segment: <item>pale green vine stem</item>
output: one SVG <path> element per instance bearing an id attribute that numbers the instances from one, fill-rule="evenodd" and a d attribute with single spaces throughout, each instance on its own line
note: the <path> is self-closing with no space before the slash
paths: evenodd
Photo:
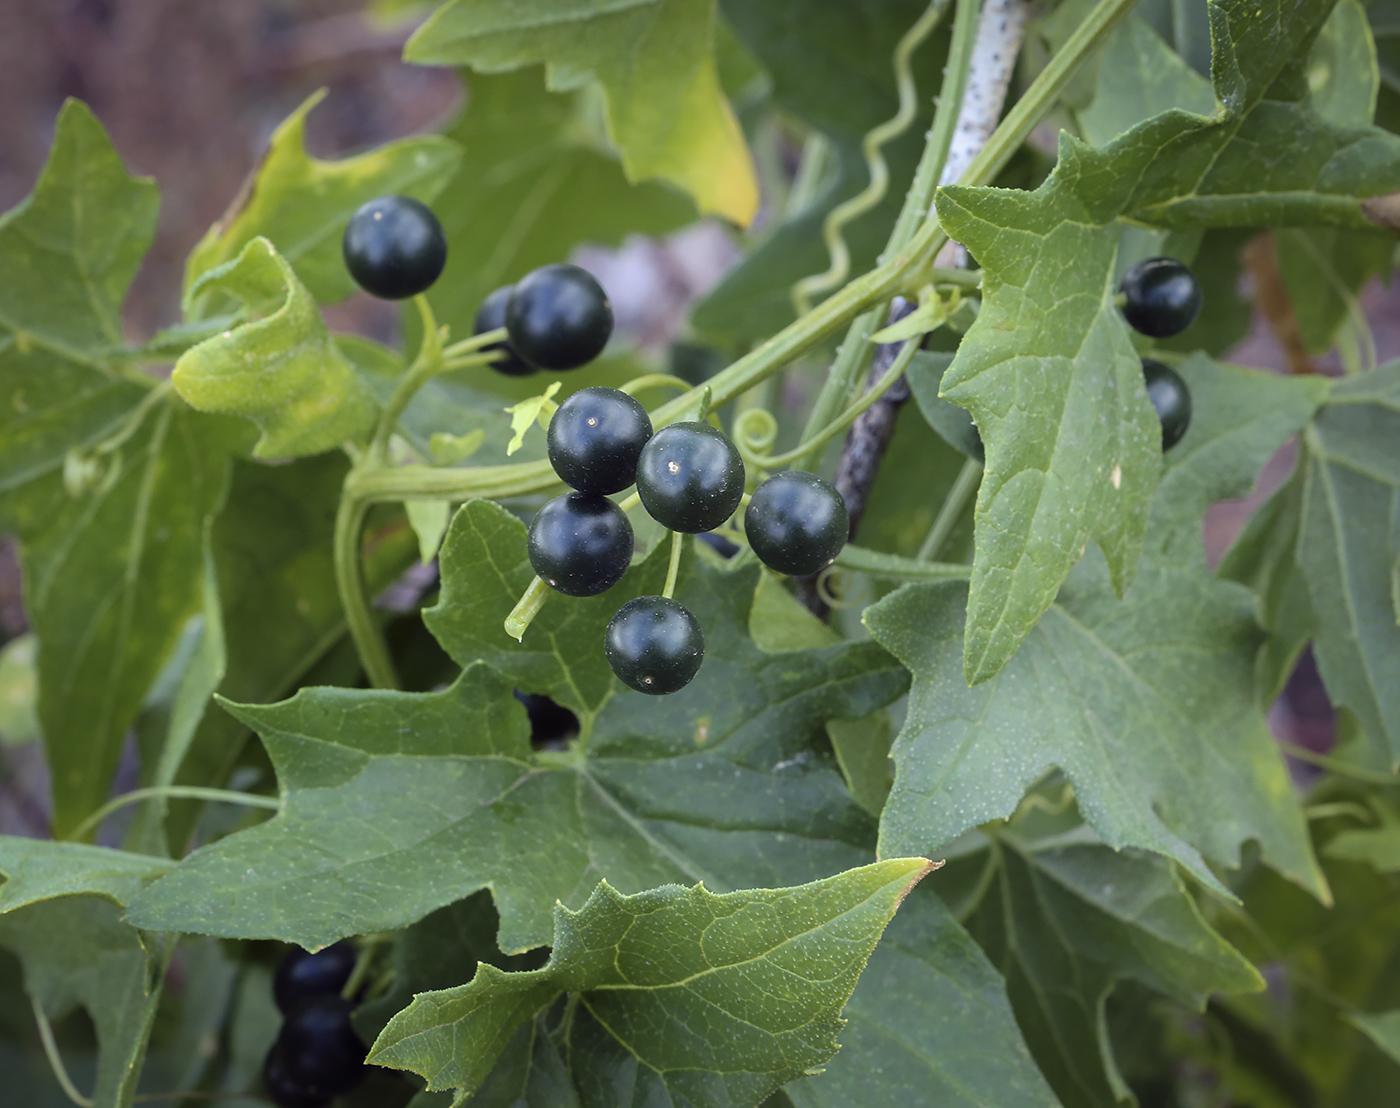
<path id="1" fill-rule="evenodd" d="M 640 493 L 634 492 L 618 503 L 619 509 L 624 512 L 628 512 L 635 508 L 641 503 Z"/>
<path id="2" fill-rule="evenodd" d="M 357 472 L 364 472 L 357 465 L 347 477 L 338 508 L 333 537 L 333 562 L 338 589 L 345 613 L 347 627 L 372 686 L 381 689 L 397 689 L 398 681 L 386 644 L 377 626 L 366 595 L 361 554 L 361 537 L 363 526 L 371 501 L 353 494 L 353 483 Z M 389 474 L 403 471 L 375 467 L 366 472 Z"/>
<path id="3" fill-rule="evenodd" d="M 974 494 L 979 486 L 983 467 L 976 459 L 969 457 L 961 468 L 916 556 L 916 560 L 922 562 L 932 559 L 943 547 L 961 515 L 969 498 Z"/>
<path id="4" fill-rule="evenodd" d="M 451 359 L 483 349 L 483 348 L 508 339 L 508 334 L 506 328 L 503 327 L 472 336 L 445 347 L 440 352 L 445 359 Z"/>
<path id="5" fill-rule="evenodd" d="M 662 594 L 663 597 L 668 599 L 673 598 L 679 572 L 683 547 L 683 534 L 674 530 L 671 534 L 671 549 L 667 575 Z"/>
<path id="6" fill-rule="evenodd" d="M 862 146 L 870 178 L 865 189 L 830 210 L 823 224 L 823 235 L 830 259 L 829 267 L 824 273 L 803 278 L 794 285 L 792 292 L 793 305 L 799 316 L 809 310 L 813 297 L 842 285 L 849 273 L 850 255 L 843 234 L 845 226 L 874 208 L 884 198 L 889 182 L 889 170 L 881 150 L 884 145 L 905 132 L 917 116 L 916 86 L 910 68 L 911 56 L 938 24 L 950 0 L 932 0 L 927 9 L 901 38 L 894 52 L 893 63 L 899 98 L 898 110 L 891 119 L 873 128 L 863 137 Z"/>
<path id="7" fill-rule="evenodd" d="M 815 436 L 792 450 L 779 455 L 769 456 L 754 455 L 745 457 L 746 463 L 765 469 L 776 469 L 799 463 L 846 429 L 894 385 L 904 373 L 919 348 L 920 341 L 917 337 L 905 342 L 894 362 L 879 381 Z M 742 453 L 744 449 L 742 438 L 738 442 Z"/>
<path id="8" fill-rule="evenodd" d="M 670 387 L 675 389 L 682 394 L 689 392 L 693 387 L 691 383 L 674 375 L 659 373 L 642 375 L 630 381 L 621 386 L 619 391 L 634 396 L 641 392 L 649 389 Z"/>
<path id="9" fill-rule="evenodd" d="M 388 441 L 408 404 L 425 383 L 442 370 L 444 360 L 443 333 L 436 323 L 433 311 L 426 295 L 420 294 L 413 298 L 420 314 L 423 335 L 418 355 L 402 376 L 381 414 L 372 438 L 369 455 L 375 462 L 382 464 L 387 454 Z"/>
<path id="10" fill-rule="evenodd" d="M 53 1035 L 52 1027 L 38 1000 L 31 994 L 30 998 L 36 1024 L 42 1045 L 54 1076 L 66 1096 L 80 1108 L 93 1108 L 95 1102 L 90 1098 L 83 1096 L 76 1088 L 66 1070 Z"/>
<path id="11" fill-rule="evenodd" d="M 195 786 L 164 785 L 139 788 L 115 797 L 90 815 L 67 836 L 68 841 L 78 841 L 88 832 L 101 824 L 108 816 L 124 807 L 150 799 L 193 799 L 229 803 L 271 810 L 280 810 L 281 802 L 278 798 L 243 792 Z"/>
<path id="12" fill-rule="evenodd" d="M 1314 765 L 1338 776 L 1368 783 L 1394 786 L 1400 784 L 1400 775 L 1386 773 L 1351 764 L 1342 760 L 1310 750 L 1310 749 L 1285 740 L 1278 740 L 1278 745 L 1283 752 L 1294 758 Z"/>
<path id="13" fill-rule="evenodd" d="M 519 642 L 523 640 L 523 635 L 548 598 L 552 590 L 539 576 L 535 576 L 504 622 L 504 628 L 507 634 Z"/>
<path id="14" fill-rule="evenodd" d="M 386 940 L 385 935 L 377 934 L 363 938 L 356 962 L 349 977 L 341 991 L 341 998 L 348 1000 L 353 999 L 368 975 L 378 949 Z"/>
<path id="15" fill-rule="evenodd" d="M 971 566 L 923 561 L 874 551 L 848 543 L 834 561 L 836 566 L 865 573 L 880 578 L 895 580 L 946 580 L 965 579 L 971 576 Z"/>

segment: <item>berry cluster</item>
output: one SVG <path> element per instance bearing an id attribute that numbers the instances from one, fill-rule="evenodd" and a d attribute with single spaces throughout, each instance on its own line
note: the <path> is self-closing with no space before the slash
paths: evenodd
<path id="1" fill-rule="evenodd" d="M 1174 258 L 1153 257 L 1136 264 L 1125 275 L 1120 286 L 1125 320 L 1138 332 L 1153 338 L 1170 337 L 1183 331 L 1195 321 L 1202 309 L 1203 297 L 1199 283 L 1190 269 Z M 1145 358 L 1142 363 L 1147 394 L 1161 422 L 1163 451 L 1170 450 L 1185 434 L 1191 419 L 1191 396 L 1185 381 L 1170 367 L 1159 361 Z"/>
<path id="2" fill-rule="evenodd" d="M 507 376 L 524 376 L 542 369 L 557 371 L 578 368 L 595 359 L 611 337 L 614 319 L 610 303 L 596 280 L 580 267 L 556 263 L 534 270 L 514 285 L 497 289 L 481 304 L 475 319 L 475 335 L 506 328 L 509 338 L 484 349 L 502 354 L 491 366 Z M 447 241 L 440 222 L 426 205 L 410 197 L 391 195 L 373 199 L 358 209 L 347 224 L 341 245 L 345 265 L 357 283 L 372 295 L 385 299 L 404 299 L 427 291 L 441 275 L 447 259 Z"/>
<path id="3" fill-rule="evenodd" d="M 704 422 L 679 422 L 654 433 L 645 409 L 632 396 L 615 389 L 591 386 L 564 400 L 553 416 L 547 434 L 548 455 L 557 475 L 574 490 L 545 504 L 529 528 L 528 553 L 537 576 L 557 590 L 571 596 L 594 596 L 614 586 L 630 565 L 634 534 L 624 511 L 607 497 L 635 483 L 642 506 L 655 521 L 680 534 L 708 534 L 728 521 L 743 500 L 746 473 L 739 451 L 724 433 Z M 850 522 L 843 499 L 830 484 L 808 473 L 787 472 L 765 481 L 753 494 L 743 520 L 749 543 L 762 562 L 781 573 L 805 575 L 830 565 L 846 541 Z M 632 689 L 655 696 L 684 689 L 698 671 L 704 656 L 704 633 L 694 615 L 672 597 L 652 595 L 632 599 L 615 614 L 605 631 L 604 650 L 614 674 Z"/>
<path id="4" fill-rule="evenodd" d="M 361 1081 L 367 1049 L 350 1022 L 352 1003 L 340 996 L 352 974 L 357 957 L 354 946 L 341 941 L 314 954 L 295 949 L 282 960 L 274 979 L 274 998 L 285 1020 L 264 1062 L 263 1081 L 267 1095 L 277 1108 L 323 1108 L 338 1096 L 349 1092 Z"/>

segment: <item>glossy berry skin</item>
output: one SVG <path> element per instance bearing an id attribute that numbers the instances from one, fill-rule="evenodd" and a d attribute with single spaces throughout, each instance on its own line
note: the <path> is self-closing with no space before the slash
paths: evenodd
<path id="1" fill-rule="evenodd" d="M 543 369 L 566 370 L 579 367 L 593 360 L 605 347 L 612 333 L 614 321 L 611 305 L 597 280 L 579 267 L 567 264 L 554 264 L 534 270 L 516 284 L 507 304 L 506 321 L 511 345 L 526 362 Z"/>
<path id="2" fill-rule="evenodd" d="M 289 1074 L 282 1051 L 274 1044 L 265 1057 L 262 1076 L 264 1089 L 268 1097 L 277 1108 L 324 1108 L 332 1102 L 333 1097 L 295 1079 Z"/>
<path id="3" fill-rule="evenodd" d="M 363 1078 L 364 1059 L 369 1050 L 354 1029 L 350 1019 L 351 1003 L 337 996 L 320 996 L 306 1001 L 287 1016 L 274 1046 L 278 1061 L 287 1083 L 298 1087 L 307 1094 L 330 1098 L 349 1091 Z"/>
<path id="4" fill-rule="evenodd" d="M 769 478 L 755 491 L 745 512 L 744 523 L 746 535 L 754 552 L 764 564 L 781 573 L 796 576 L 806 576 L 829 566 L 848 540 L 850 522 L 846 503 L 836 488 L 818 476 L 800 471 L 787 471 Z"/>
<path id="5" fill-rule="evenodd" d="M 704 655 L 704 637 L 699 621 L 678 601 L 659 596 L 642 596 L 628 602 L 616 613 L 606 629 L 604 640 L 605 655 L 614 674 L 631 689 L 651 695 L 675 693 L 690 683 L 702 664 Z"/>
<path id="6" fill-rule="evenodd" d="M 724 523 L 733 513 L 742 499 L 745 479 L 744 465 L 736 447 L 722 432 L 705 423 L 689 422 L 670 425 L 655 434 L 642 451 L 636 475 L 637 492 L 649 515 L 670 530 L 689 533 L 709 532 Z"/>
<path id="7" fill-rule="evenodd" d="M 276 971 L 273 983 L 273 993 L 278 1009 L 285 1014 L 312 997 L 326 995 L 338 995 L 350 977 L 357 959 L 357 953 L 352 943 L 341 941 L 313 954 L 300 949 L 294 949 L 283 958 Z"/>
<path id="8" fill-rule="evenodd" d="M 1122 312 L 1129 324 L 1140 333 L 1157 338 L 1173 336 L 1183 331 L 1192 324 L 1200 313 L 1203 301 L 1202 291 L 1192 271 L 1176 259 L 1158 257 L 1145 260 L 1132 267 L 1123 278 L 1120 288 L 1126 299 Z"/>
<path id="9" fill-rule="evenodd" d="M 1176 445 L 1185 434 L 1190 424 L 1192 412 L 1192 403 L 1189 389 L 1184 380 L 1171 367 L 1152 359 L 1144 359 L 1142 364 L 1147 393 L 1161 423 L 1162 431 L 1162 448 L 1164 452 Z"/>
<path id="10" fill-rule="evenodd" d="M 506 308 L 515 286 L 504 286 L 492 292 L 479 307 L 474 320 L 474 335 L 480 335 L 505 326 Z M 506 340 L 484 347 L 484 351 L 506 351 L 508 356 L 491 363 L 491 368 L 507 376 L 527 376 L 536 372 L 536 368 L 523 361 Z"/>
<path id="11" fill-rule="evenodd" d="M 557 475 L 567 484 L 579 491 L 601 494 L 615 493 L 633 485 L 641 452 L 652 435 L 652 427 L 645 408 L 630 395 L 612 388 L 591 387 L 579 391 L 565 400 L 551 418 L 547 434 L 548 456 Z"/>
<path id="12" fill-rule="evenodd" d="M 343 257 L 348 270 L 359 285 L 374 296 L 392 300 L 404 299 L 426 291 L 441 275 L 447 256 L 447 242 L 439 221 L 427 206 L 412 198 L 392 195 L 371 200 L 358 209 L 347 224 L 342 243 Z"/>
<path id="13" fill-rule="evenodd" d="M 634 547 L 633 531 L 625 513 L 613 502 L 600 495 L 572 492 L 555 498 L 544 505 L 530 524 L 527 545 L 529 557 L 536 574 L 557 591 L 577 598 L 601 594 L 618 582 L 628 568 Z"/>

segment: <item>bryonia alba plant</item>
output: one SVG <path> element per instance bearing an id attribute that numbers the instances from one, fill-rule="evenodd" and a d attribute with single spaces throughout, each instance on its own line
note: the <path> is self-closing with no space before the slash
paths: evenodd
<path id="1" fill-rule="evenodd" d="M 68 102 L 32 195 L 0 220 L 0 528 L 19 537 L 31 637 L 8 649 L 5 673 L 28 679 L 52 779 L 52 839 L 0 838 L 4 1104 L 256 1103 L 557 1108 L 1152 1105 L 1377 1106 L 1400 1086 L 1400 363 L 1379 366 L 1356 291 L 1394 261 L 1400 194 L 1400 17 L 1392 0 L 1063 0 L 1029 9 L 1019 0 L 451 0 L 407 44 L 409 61 L 460 68 L 471 96 L 451 129 L 326 163 L 304 152 L 305 105 L 277 130 L 242 199 L 189 256 L 178 324 L 134 346 L 123 337 L 122 303 L 156 226 L 156 184 L 129 174 L 94 114 Z M 674 229 L 702 214 L 731 224 L 745 257 L 699 305 L 669 357 L 629 346 L 598 283 L 567 261 L 576 245 Z M 1271 375 L 1220 361 L 1246 330 L 1240 250 L 1263 235 L 1303 345 L 1340 351 L 1342 375 Z M 1336 749 L 1287 766 L 1265 713 L 1309 644 L 1338 717 Z M 1207 507 L 1248 493 L 1266 460 L 1292 441 L 1292 471 L 1213 570 L 1200 537 Z M 399 347 L 331 331 L 320 312 L 359 285 L 405 303 Z M 440 576 L 405 612 L 370 603 L 420 559 Z M 134 737 L 141 787 L 110 798 L 121 750 Z"/>

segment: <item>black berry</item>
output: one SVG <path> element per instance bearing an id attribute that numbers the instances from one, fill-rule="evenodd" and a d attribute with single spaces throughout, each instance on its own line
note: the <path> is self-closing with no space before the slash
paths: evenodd
<path id="1" fill-rule="evenodd" d="M 528 554 L 536 574 L 558 591 L 574 597 L 594 596 L 609 589 L 622 577 L 629 565 L 634 546 L 633 532 L 625 513 L 613 502 L 600 495 L 573 492 L 555 498 L 542 507 L 530 525 L 528 537 Z"/>
<path id="2" fill-rule="evenodd" d="M 262 1076 L 264 1089 L 271 1102 L 279 1108 L 324 1108 L 332 1102 L 333 1096 L 297 1080 L 289 1074 L 282 1051 L 274 1044 L 265 1057 Z"/>
<path id="3" fill-rule="evenodd" d="M 704 656 L 704 635 L 698 622 L 685 606 L 674 600 L 659 596 L 642 596 L 628 602 L 614 615 L 605 632 L 605 653 L 612 671 L 625 684 L 639 692 L 656 695 L 673 693 L 685 687 L 699 670 Z"/>
<path id="4" fill-rule="evenodd" d="M 721 531 L 711 531 L 698 534 L 697 538 L 711 548 L 724 559 L 729 559 L 739 552 L 739 546 Z"/>
<path id="5" fill-rule="evenodd" d="M 292 1011 L 285 1020 L 273 1049 L 278 1055 L 278 1065 L 287 1083 L 298 1087 L 309 1095 L 333 1097 L 349 1091 L 361 1080 L 367 1048 L 354 1029 L 350 1019 L 351 1003 L 337 996 L 323 996 L 310 999 Z"/>
<path id="6" fill-rule="evenodd" d="M 743 462 L 734 444 L 720 431 L 705 423 L 690 422 L 670 425 L 655 434 L 642 451 L 636 476 L 637 492 L 651 517 L 672 531 L 696 533 L 714 530 L 731 516 L 743 497 L 745 474 Z"/>
<path id="7" fill-rule="evenodd" d="M 1190 425 L 1192 410 L 1192 401 L 1187 383 L 1170 367 L 1152 359 L 1144 359 L 1142 364 L 1147 394 L 1161 422 L 1163 451 L 1169 450 L 1181 440 Z"/>
<path id="8" fill-rule="evenodd" d="M 594 359 L 605 347 L 612 332 L 614 320 L 611 305 L 599 283 L 584 270 L 570 264 L 554 264 L 532 271 L 515 285 L 506 308 L 506 322 L 512 347 L 528 363 L 548 370 L 565 370 L 579 367 Z"/>
<path id="9" fill-rule="evenodd" d="M 478 309 L 474 321 L 474 334 L 478 335 L 505 327 L 506 307 L 515 286 L 502 286 L 487 296 Z M 536 368 L 523 361 L 507 341 L 503 340 L 484 347 L 485 351 L 504 351 L 507 355 L 491 363 L 491 368 L 508 376 L 526 376 L 536 372 Z"/>
<path id="10" fill-rule="evenodd" d="M 358 209 L 347 225 L 342 242 L 343 257 L 348 270 L 359 285 L 374 296 L 394 300 L 410 297 L 427 290 L 442 272 L 447 256 L 447 242 L 439 221 L 427 206 L 413 198 L 390 195 L 371 200 Z"/>
<path id="11" fill-rule="evenodd" d="M 849 516 L 845 502 L 837 489 L 820 477 L 802 471 L 789 471 L 772 476 L 756 489 L 745 512 L 744 527 L 751 547 L 762 562 L 778 572 L 795 576 L 809 575 L 830 565 L 845 544 L 849 534 Z"/>
<path id="12" fill-rule="evenodd" d="M 280 962 L 273 980 L 274 999 L 280 1011 L 285 1014 L 306 1000 L 316 996 L 339 994 L 350 977 L 357 959 L 357 953 L 353 945 L 342 940 L 314 954 L 298 949 L 291 950 Z"/>
<path id="13" fill-rule="evenodd" d="M 547 434 L 548 456 L 557 475 L 567 484 L 579 491 L 603 494 L 616 493 L 633 484 L 642 450 L 652 435 L 652 427 L 645 409 L 635 398 L 619 390 L 596 386 L 581 390 L 565 400 L 551 418 Z"/>
<path id="14" fill-rule="evenodd" d="M 1126 299 L 1123 310 L 1127 322 L 1140 333 L 1157 338 L 1168 337 L 1182 332 L 1194 322 L 1201 310 L 1203 299 L 1199 283 L 1190 269 L 1175 259 L 1158 257 L 1145 260 L 1132 267 L 1123 278 L 1120 288 Z"/>

